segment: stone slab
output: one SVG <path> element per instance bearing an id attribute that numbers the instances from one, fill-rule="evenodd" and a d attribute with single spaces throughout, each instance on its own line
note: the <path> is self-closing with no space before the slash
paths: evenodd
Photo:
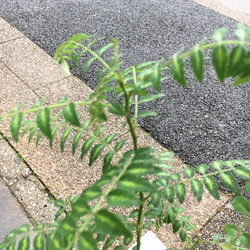
<path id="1" fill-rule="evenodd" d="M 7 22 L 2 18 L 0 16 L 0 43 L 6 42 L 10 40 L 19 38 L 24 36 L 24 34 L 20 32 L 13 27 Z"/>
<path id="2" fill-rule="evenodd" d="M 69 77 L 57 63 L 46 53 L 36 45 L 27 38 L 24 37 L 19 39 L 10 41 L 8 43 L 4 43 L 0 44 L 0 57 L 3 63 L 21 79 L 28 86 L 33 90 L 37 89 L 43 86 L 47 83 L 52 83 Z"/>
<path id="3" fill-rule="evenodd" d="M 1 243 L 4 239 L 5 235 L 6 235 L 11 231 L 18 228 L 24 224 L 30 224 L 29 219 L 28 221 L 27 217 L 22 209 L 18 205 L 17 201 L 10 193 L 10 192 L 6 186 L 0 178 L 0 241 Z"/>

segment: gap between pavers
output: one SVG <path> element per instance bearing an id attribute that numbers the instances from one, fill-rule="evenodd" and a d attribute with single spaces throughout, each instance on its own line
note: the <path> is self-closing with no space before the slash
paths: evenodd
<path id="1" fill-rule="evenodd" d="M 0 103 L 1 101 L 0 114 L 5 113 L 23 101 L 26 108 L 38 101 L 40 96 L 45 96 L 48 103 L 56 102 L 67 93 L 70 93 L 70 99 L 76 101 L 87 97 L 91 91 L 85 84 L 75 77 L 66 75 L 58 64 L 42 50 L 25 37 L 22 37 L 15 40 L 9 40 L 0 44 L 0 63 L 3 67 L 0 71 L 1 84 Z M 73 137 L 69 138 L 65 146 L 65 152 L 61 153 L 59 145 L 59 136 L 55 140 L 55 146 L 51 151 L 48 141 L 44 139 L 40 141 L 39 146 L 35 149 L 35 142 L 33 139 L 29 146 L 27 136 L 17 144 L 11 139 L 9 131 L 9 121 L 1 121 L 0 130 L 7 136 L 9 141 L 17 151 L 21 154 L 25 161 L 38 176 L 42 181 L 57 198 L 66 198 L 69 194 L 78 195 L 83 189 L 92 184 L 101 176 L 102 168 L 102 161 L 100 157 L 90 169 L 88 166 L 87 156 L 81 162 L 79 148 L 73 157 L 71 153 L 71 144 Z M 195 198 L 191 193 L 189 188 L 186 201 L 183 205 L 186 209 L 186 215 L 192 215 L 192 221 L 199 229 L 211 218 L 222 205 L 227 203 L 228 199 L 225 195 L 221 194 L 221 200 L 217 201 L 207 192 L 205 192 L 201 203 L 198 203 Z M 156 233 L 157 237 L 169 248 L 174 248 L 181 247 L 181 243 L 178 236 L 172 233 L 171 226 L 166 225 L 157 232 L 154 227 L 150 229 Z M 137 129 L 140 136 L 138 142 L 139 146 L 151 146 L 155 148 L 160 152 L 166 152 L 167 150 L 150 137 L 146 135 L 144 131 Z M 105 134 L 117 132 L 123 121 L 113 117 Z M 186 165 L 176 156 L 177 161 L 173 165 L 179 173 Z M 131 148 L 131 138 L 127 138 L 128 140 L 125 149 Z M 82 116 L 87 119 L 87 113 L 83 108 Z M 127 213 L 127 210 L 121 209 L 117 209 L 122 213 Z M 127 137 L 127 134 L 120 136 Z"/>

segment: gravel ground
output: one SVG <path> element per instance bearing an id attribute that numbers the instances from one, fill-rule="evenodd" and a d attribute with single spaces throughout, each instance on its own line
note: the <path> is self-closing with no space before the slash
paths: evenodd
<path id="1" fill-rule="evenodd" d="M 89 34 L 97 33 L 97 37 L 104 37 L 103 45 L 108 43 L 111 36 L 119 39 L 125 67 L 141 62 L 163 58 L 168 58 L 182 46 L 190 48 L 197 43 L 205 36 L 209 37 L 216 28 L 227 27 L 231 34 L 236 26 L 236 22 L 209 9 L 187 0 L 151 0 L 143 1 L 139 0 L 123 1 L 112 0 L 108 1 L 100 0 L 89 1 L 78 0 L 71 1 L 67 0 L 39 1 L 10 0 L 1 2 L 0 9 L 0 15 L 13 25 L 26 34 L 35 43 L 52 55 L 60 44 L 74 34 L 82 32 Z M 249 84 L 233 89 L 230 85 L 232 81 L 228 81 L 223 85 L 219 84 L 209 62 L 207 64 L 204 84 L 198 84 L 189 70 L 186 75 L 189 86 L 185 89 L 179 86 L 170 78 L 163 84 L 161 92 L 167 96 L 156 102 L 142 107 L 158 112 L 159 116 L 139 122 L 143 129 L 151 132 L 153 137 L 163 145 L 175 151 L 186 163 L 194 165 L 204 162 L 210 162 L 216 159 L 250 158 L 250 140 L 249 135 L 250 123 L 249 100 L 250 88 Z M 75 74 L 90 84 L 91 89 L 95 87 L 95 77 L 99 67 L 94 64 L 84 79 L 81 76 L 82 62 Z M 230 34 L 227 38 L 234 38 Z M 205 60 L 209 60 L 209 53 Z"/>

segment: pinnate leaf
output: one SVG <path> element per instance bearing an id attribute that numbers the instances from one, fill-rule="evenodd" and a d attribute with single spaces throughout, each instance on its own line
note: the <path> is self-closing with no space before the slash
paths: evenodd
<path id="1" fill-rule="evenodd" d="M 12 118 L 10 125 L 10 130 L 12 134 L 13 139 L 17 142 L 18 142 L 19 132 L 20 130 L 23 117 L 23 116 L 22 112 L 20 112 Z"/>
<path id="2" fill-rule="evenodd" d="M 97 214 L 95 218 L 95 225 L 99 232 L 106 234 L 114 235 L 119 236 L 123 235 L 128 236 L 132 236 L 132 233 L 128 229 L 123 223 L 118 216 L 112 213 L 105 209 L 101 209 Z"/>
<path id="3" fill-rule="evenodd" d="M 71 125 L 80 126 L 80 122 L 77 115 L 75 108 L 75 104 L 72 102 L 70 103 L 64 108 L 63 113 L 63 114 L 65 118 Z"/>

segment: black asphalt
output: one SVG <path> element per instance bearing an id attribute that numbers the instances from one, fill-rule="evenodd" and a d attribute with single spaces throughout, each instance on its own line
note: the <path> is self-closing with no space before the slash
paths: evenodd
<path id="1" fill-rule="evenodd" d="M 104 43 L 109 43 L 111 35 L 119 40 L 125 66 L 130 66 L 141 62 L 154 60 L 162 58 L 168 58 L 183 46 L 187 49 L 199 42 L 204 36 L 209 37 L 215 29 L 222 27 L 228 28 L 230 33 L 226 38 L 234 38 L 233 31 L 238 23 L 231 19 L 189 0 L 103 0 L 34 0 L 30 1 L 22 0 L 1 1 L 0 8 L 0 15 L 18 29 L 26 34 L 34 42 L 53 56 L 56 49 L 62 42 L 77 33 L 97 34 L 97 37 L 104 37 Z M 232 81 L 228 81 L 223 85 L 218 82 L 209 60 L 209 51 L 206 56 L 207 62 L 204 84 L 198 84 L 189 70 L 187 74 L 188 88 L 184 89 L 170 78 L 162 85 L 162 93 L 167 95 L 160 100 L 144 107 L 158 112 L 160 116 L 149 119 L 140 122 L 142 128 L 151 133 L 154 138 L 166 147 L 170 148 L 182 158 L 188 164 L 195 165 L 202 163 L 208 163 L 216 159 L 250 158 L 250 113 L 249 108 L 250 84 L 235 88 L 230 87 Z M 94 89 L 97 69 L 94 65 L 84 79 Z M 75 74 L 81 77 L 80 70 L 76 70 Z"/>

